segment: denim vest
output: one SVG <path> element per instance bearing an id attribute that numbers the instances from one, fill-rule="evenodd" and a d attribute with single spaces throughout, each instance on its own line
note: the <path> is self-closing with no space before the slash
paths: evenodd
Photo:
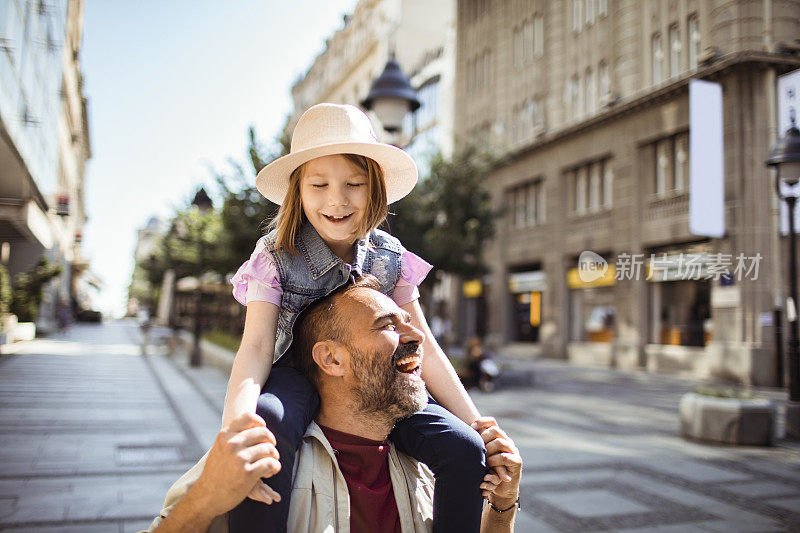
<path id="1" fill-rule="evenodd" d="M 374 229 L 366 239 L 357 240 L 353 265 L 348 264 L 334 254 L 310 223 L 304 223 L 294 241 L 299 256 L 276 247 L 274 231 L 267 235 L 266 248 L 272 255 L 278 271 L 283 292 L 278 319 L 274 363 L 286 355 L 292 343 L 294 325 L 299 313 L 315 301 L 328 295 L 347 282 L 352 274 L 356 275 L 369 273 L 377 278 L 384 293 L 391 296 L 400 277 L 402 255 L 405 250 L 399 240 L 384 231 Z"/>

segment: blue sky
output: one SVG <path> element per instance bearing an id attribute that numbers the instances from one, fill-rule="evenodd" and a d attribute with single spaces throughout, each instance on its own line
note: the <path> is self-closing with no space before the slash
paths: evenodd
<path id="1" fill-rule="evenodd" d="M 83 46 L 81 60 L 88 100 L 92 155 L 86 176 L 86 200 L 89 219 L 85 232 L 85 252 L 93 269 L 104 281 L 105 289 L 97 304 L 104 312 L 122 312 L 132 269 L 136 232 L 152 215 L 169 216 L 175 206 L 185 205 L 200 184 L 213 184 L 207 166 L 225 169 L 229 158 L 246 161 L 247 127 L 254 124 L 261 140 L 270 141 L 278 134 L 291 107 L 290 87 L 293 81 L 307 70 L 316 55 L 323 50 L 324 40 L 343 24 L 342 15 L 353 11 L 356 0 L 304 0 L 284 1 L 229 0 L 224 2 L 208 0 L 88 0 L 85 5 Z"/>

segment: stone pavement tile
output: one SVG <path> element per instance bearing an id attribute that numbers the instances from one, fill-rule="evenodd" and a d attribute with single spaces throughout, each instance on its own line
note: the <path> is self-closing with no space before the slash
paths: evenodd
<path id="1" fill-rule="evenodd" d="M 800 453 L 795 452 L 787 457 L 786 460 L 776 461 L 763 460 L 759 459 L 755 460 L 748 459 L 747 464 L 748 468 L 768 474 L 768 477 L 786 477 L 796 479 L 800 479 Z"/>
<path id="2" fill-rule="evenodd" d="M 716 467 L 698 461 L 675 459 L 665 459 L 667 460 L 649 461 L 639 463 L 647 468 L 660 471 L 671 476 L 677 476 L 690 481 L 702 483 L 721 482 L 742 481 L 752 479 L 752 476 L 744 473 Z"/>
<path id="3" fill-rule="evenodd" d="M 121 533 L 138 533 L 141 531 L 147 530 L 152 522 L 152 520 L 145 520 L 135 521 L 125 520 L 122 525 Z"/>
<path id="4" fill-rule="evenodd" d="M 14 508 L 16 504 L 16 497 L 8 497 L 0 496 L 0 521 L 4 515 L 5 516 L 13 512 Z"/>
<path id="5" fill-rule="evenodd" d="M 211 447 L 219 431 L 221 423 L 220 411 L 209 405 L 205 399 L 192 383 L 188 381 L 173 364 L 164 357 L 156 356 L 148 358 L 171 398 L 174 408 L 178 410 L 186 422 L 191 421 L 190 429 L 194 434 L 201 450 L 199 453 L 203 453 Z"/>
<path id="6" fill-rule="evenodd" d="M 530 514 L 523 511 L 517 511 L 514 530 L 517 533 L 558 533 L 559 530 L 553 528 L 545 522 Z"/>
<path id="7" fill-rule="evenodd" d="M 3 528 L 3 533 L 20 533 L 24 532 L 29 533 L 32 531 L 39 533 L 101 533 L 118 532 L 119 526 L 114 523 L 96 524 L 84 523 L 82 524 L 65 524 L 49 526 L 38 525 L 34 528 L 27 526 L 8 528 Z"/>
<path id="8" fill-rule="evenodd" d="M 722 490 L 736 494 L 744 497 L 757 498 L 767 498 L 777 496 L 785 496 L 800 495 L 800 488 L 776 482 L 753 482 L 749 483 L 726 484 L 721 487 Z"/>
<path id="9" fill-rule="evenodd" d="M 643 473 L 627 472 L 621 472 L 616 479 L 618 481 L 645 491 L 656 493 L 661 497 L 683 505 L 704 509 L 709 506 L 715 506 L 721 504 L 720 500 L 709 497 L 699 492 L 679 486 L 660 481 L 656 478 L 650 477 Z"/>
<path id="10" fill-rule="evenodd" d="M 774 523 L 755 523 L 743 522 L 735 520 L 724 520 L 703 522 L 700 526 L 705 531 L 716 533 L 784 533 L 788 530 L 786 528 Z"/>
<path id="11" fill-rule="evenodd" d="M 652 526 L 640 528 L 635 528 L 615 529 L 614 531 L 621 533 L 708 533 L 708 530 L 701 527 L 702 522 L 695 523 L 697 524 L 688 523 L 660 526 Z"/>
<path id="12" fill-rule="evenodd" d="M 712 531 L 718 531 L 728 533 L 732 531 L 743 533 L 762 531 L 773 531 L 783 527 L 781 523 L 764 516 L 727 504 L 719 504 L 715 506 L 703 507 L 704 512 L 720 517 L 720 522 L 707 522 L 702 526 Z"/>
<path id="13" fill-rule="evenodd" d="M 515 436 L 510 435 L 515 441 L 524 459 L 526 471 L 534 471 L 538 468 L 551 468 L 562 467 L 571 469 L 576 466 L 583 464 L 589 464 L 593 465 L 599 463 L 608 462 L 610 458 L 606 455 L 601 453 L 594 453 L 581 450 L 569 449 L 566 442 L 554 443 L 552 447 L 535 447 L 524 444 L 524 439 L 522 445 L 517 441 Z"/>
<path id="14" fill-rule="evenodd" d="M 785 509 L 793 513 L 798 514 L 798 518 L 800 518 L 800 497 L 795 497 L 791 498 L 785 498 L 771 499 L 768 503 Z"/>
<path id="15" fill-rule="evenodd" d="M 578 517 L 599 517 L 611 515 L 634 513 L 646 513 L 652 511 L 648 507 L 627 499 L 617 494 L 601 489 L 591 490 L 574 490 L 555 492 L 541 492 L 536 494 L 536 498 L 543 500 L 565 512 Z"/>
<path id="16" fill-rule="evenodd" d="M 38 503 L 29 505 L 19 502 L 12 506 L 11 512 L 1 517 L 0 518 L 0 528 L 5 524 L 21 524 L 35 522 L 52 522 L 61 521 L 65 518 L 67 511 L 67 506 L 58 501 L 52 501 L 45 503 Z"/>
<path id="17" fill-rule="evenodd" d="M 581 469 L 569 470 L 539 471 L 530 468 L 526 461 L 524 474 L 522 480 L 523 486 L 531 486 L 529 490 L 536 491 L 536 485 L 572 483 L 579 483 L 610 478 L 619 476 L 619 472 L 613 469 L 602 468 L 596 469 Z"/>

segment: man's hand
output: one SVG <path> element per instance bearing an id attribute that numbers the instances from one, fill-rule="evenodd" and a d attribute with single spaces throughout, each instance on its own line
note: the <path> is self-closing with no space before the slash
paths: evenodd
<path id="1" fill-rule="evenodd" d="M 498 425 L 494 417 L 480 417 L 471 426 L 481 434 L 486 446 L 487 464 L 493 471 L 486 475 L 481 486 L 484 497 L 489 499 L 496 507 L 503 509 L 507 508 L 515 502 L 519 494 L 519 486 L 521 478 L 522 460 L 518 450 L 514 443 Z"/>
<path id="2" fill-rule="evenodd" d="M 208 454 L 200 476 L 183 497 L 169 512 L 156 531 L 160 533 L 169 533 L 206 531 L 217 516 L 225 514 L 241 502 L 263 477 L 270 477 L 279 471 L 281 467 L 274 437 L 261 417 L 249 412 L 234 418 L 229 425 L 221 430 Z"/>
<path id="3" fill-rule="evenodd" d="M 220 431 L 211 449 L 202 474 L 193 488 L 203 495 L 211 495 L 208 503 L 213 506 L 216 515 L 224 513 L 234 508 L 249 494 L 259 496 L 255 499 L 269 503 L 279 500 L 280 496 L 262 482 L 261 477 L 270 477 L 279 471 L 281 467 L 274 436 L 267 428 L 263 419 L 252 413 L 244 413 L 232 421 L 229 426 Z"/>

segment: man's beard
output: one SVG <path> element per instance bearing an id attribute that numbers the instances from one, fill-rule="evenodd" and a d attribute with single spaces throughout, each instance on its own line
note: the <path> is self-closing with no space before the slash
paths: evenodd
<path id="1" fill-rule="evenodd" d="M 408 378 L 395 368 L 394 362 L 405 356 L 416 352 L 419 345 L 415 343 L 400 344 L 389 361 L 383 356 L 376 354 L 372 356 L 351 347 L 353 373 L 357 383 L 353 391 L 357 409 L 360 414 L 380 416 L 393 423 L 408 417 L 427 406 L 428 398 L 424 382 L 420 379 Z"/>

